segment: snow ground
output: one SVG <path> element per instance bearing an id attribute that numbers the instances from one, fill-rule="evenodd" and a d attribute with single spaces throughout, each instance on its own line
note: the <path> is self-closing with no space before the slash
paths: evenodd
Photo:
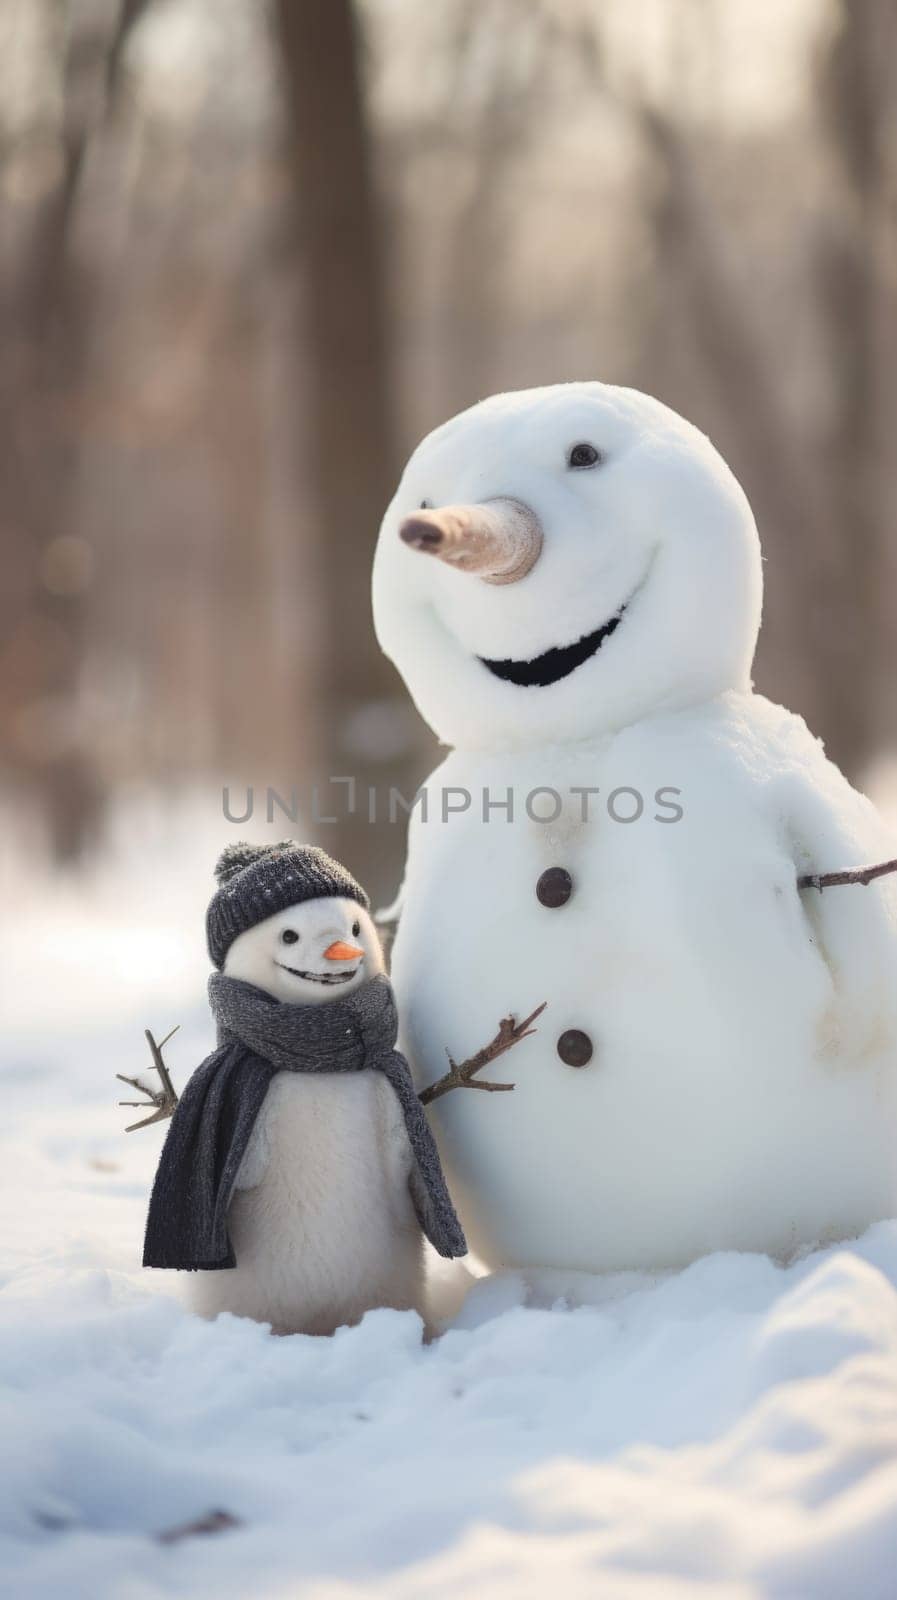
<path id="1" fill-rule="evenodd" d="M 202 992 L 201 918 L 217 839 L 200 848 L 186 824 L 162 854 L 126 835 L 94 884 L 46 893 L 33 878 L 15 919 L 0 932 L 3 985 L 0 1255 L 0 1376 L 2 1380 L 0 1564 L 4 1589 L 18 1599 L 155 1600 L 159 1596 L 422 1600 L 458 1595 L 539 1596 L 730 1600 L 891 1600 L 897 1556 L 897 1223 L 881 1223 L 855 1244 L 814 1254 L 784 1270 L 763 1257 L 716 1255 L 675 1276 L 541 1281 L 535 1289 L 516 1277 L 478 1280 L 441 1340 L 424 1348 L 416 1316 L 382 1311 L 329 1340 L 271 1338 L 263 1328 L 230 1317 L 207 1325 L 182 1308 L 177 1275 L 144 1274 L 138 1265 L 146 1198 L 161 1138 L 159 1129 L 125 1137 L 113 1073 L 145 1069 L 142 1028 L 183 1024 L 167 1055 L 180 1083 L 212 1041 Z M 232 1530 L 160 1543 L 156 1536 L 219 1509 L 239 1520 Z"/>

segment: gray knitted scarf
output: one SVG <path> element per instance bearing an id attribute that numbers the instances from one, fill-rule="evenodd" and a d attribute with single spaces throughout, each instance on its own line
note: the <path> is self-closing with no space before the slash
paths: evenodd
<path id="1" fill-rule="evenodd" d="M 320 1005 L 302 1006 L 282 1003 L 253 985 L 215 973 L 209 980 L 209 999 L 218 1027 L 218 1047 L 191 1076 L 173 1116 L 161 1155 L 149 1207 L 143 1258 L 144 1266 L 208 1271 L 237 1265 L 227 1228 L 227 1213 L 238 1171 L 255 1122 L 273 1077 L 279 1072 L 353 1072 L 377 1069 L 388 1079 L 399 1101 L 413 1157 L 409 1188 L 421 1228 L 441 1255 L 454 1258 L 466 1252 L 464 1235 L 447 1190 L 433 1136 L 413 1086 L 407 1062 L 396 1049 L 397 1015 L 391 986 L 385 975 L 376 977 L 344 997 Z"/>

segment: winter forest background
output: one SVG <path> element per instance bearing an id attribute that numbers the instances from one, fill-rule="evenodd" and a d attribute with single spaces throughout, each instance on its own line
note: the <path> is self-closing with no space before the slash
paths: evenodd
<path id="1" fill-rule="evenodd" d="M 490 391 L 590 375 L 650 390 L 708 430 L 747 488 L 764 540 L 768 598 L 756 679 L 765 692 L 802 712 L 852 778 L 861 781 L 897 740 L 893 668 L 897 553 L 889 511 L 897 473 L 897 96 L 894 0 L 485 0 L 271 0 L 4 0 L 0 8 L 0 625 L 3 794 L 18 844 L 70 885 L 110 846 L 118 817 L 158 822 L 160 846 L 182 805 L 222 835 L 221 787 L 307 791 L 313 778 L 352 772 L 364 783 L 412 785 L 432 764 L 433 746 L 371 635 L 367 584 L 377 525 L 408 450 L 433 424 Z M 396 888 L 403 827 L 357 820 L 320 835 L 384 899 Z"/>

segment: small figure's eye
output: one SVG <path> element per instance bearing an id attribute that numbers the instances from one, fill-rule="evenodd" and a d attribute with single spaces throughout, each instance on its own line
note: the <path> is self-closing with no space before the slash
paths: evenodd
<path id="1" fill-rule="evenodd" d="M 585 469 L 601 464 L 604 459 L 603 453 L 590 443 L 586 442 L 579 442 L 570 448 L 567 457 L 567 466 L 573 469 Z"/>
<path id="2" fill-rule="evenodd" d="M 357 938 L 360 934 L 360 922 L 356 920 L 352 926 L 352 933 L 353 937 Z"/>
<path id="3" fill-rule="evenodd" d="M 293 928 L 285 928 L 281 934 L 281 942 L 288 945 L 295 944 L 299 939 L 299 935 Z"/>
<path id="4" fill-rule="evenodd" d="M 431 503 L 427 499 L 423 499 L 420 503 L 419 510 L 425 510 L 432 509 Z"/>

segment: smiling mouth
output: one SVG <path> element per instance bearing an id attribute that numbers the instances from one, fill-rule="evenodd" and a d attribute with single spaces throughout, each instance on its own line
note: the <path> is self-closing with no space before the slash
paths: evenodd
<path id="1" fill-rule="evenodd" d="M 304 980 L 321 984 L 327 986 L 333 986 L 343 984 L 355 976 L 358 970 L 357 966 L 350 971 L 327 973 L 317 973 L 293 968 L 283 963 L 275 961 L 276 966 Z"/>
<path id="2" fill-rule="evenodd" d="M 548 686 L 563 679 L 596 654 L 606 639 L 616 630 L 627 608 L 625 603 L 614 616 L 600 628 L 567 646 L 553 648 L 529 660 L 500 660 L 479 658 L 484 666 L 496 677 L 519 686 Z"/>

